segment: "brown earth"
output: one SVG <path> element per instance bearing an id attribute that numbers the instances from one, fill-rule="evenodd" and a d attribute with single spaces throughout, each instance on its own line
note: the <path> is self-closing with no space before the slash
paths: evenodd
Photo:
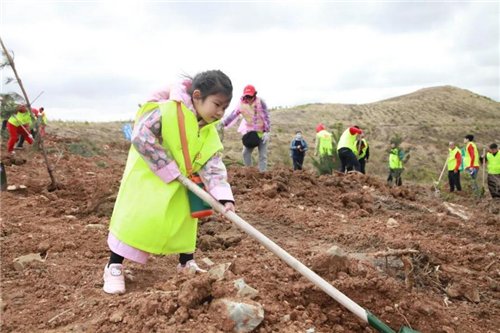
<path id="1" fill-rule="evenodd" d="M 255 332 L 302 332 L 313 327 L 316 332 L 375 332 L 255 241 L 216 216 L 200 221 L 197 261 L 203 268 L 208 268 L 201 259 L 208 258 L 215 263 L 232 263 L 221 282 L 206 276 L 178 276 L 175 272 L 177 256 L 153 256 L 145 266 L 125 261 L 127 272 L 127 294 L 120 296 L 107 295 L 102 290 L 102 272 L 109 255 L 106 239 L 108 222 L 123 171 L 126 155 L 125 144 L 100 146 L 100 156 L 86 158 L 68 153 L 67 145 L 55 171 L 61 189 L 47 192 L 48 178 L 41 156 L 24 151 L 17 155 L 18 165 L 4 156 L 9 185 L 27 185 L 26 190 L 1 193 L 1 327 L 3 332 L 220 332 L 231 328 L 210 305 L 222 297 L 237 297 L 231 281 L 240 278 L 260 292 L 252 299 L 263 305 L 266 317 Z M 429 189 L 412 185 L 391 189 L 376 177 L 357 174 L 320 176 L 276 166 L 272 171 L 260 173 L 254 168 L 231 168 L 229 174 L 236 200 L 238 214 L 306 265 L 312 267 L 331 284 L 396 330 L 403 324 L 423 332 L 500 332 L 500 202 L 485 197 L 480 201 L 458 196 L 452 199 L 454 213 Z M 393 249 L 414 249 L 420 251 L 407 257 L 412 268 L 406 272 L 401 257 L 373 257 L 368 254 Z M 348 261 L 336 267 L 323 256 L 332 245 L 338 245 L 348 256 Z M 32 253 L 40 253 L 43 261 L 32 262 L 20 271 L 14 270 L 13 259 Z M 60 147 L 75 140 L 48 135 L 47 147 Z M 59 158 L 55 150 L 49 156 L 53 163 Z M 388 224 L 389 217 L 398 222 Z"/>

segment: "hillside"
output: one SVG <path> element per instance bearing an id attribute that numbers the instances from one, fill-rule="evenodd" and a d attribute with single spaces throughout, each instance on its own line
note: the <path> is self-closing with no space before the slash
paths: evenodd
<path id="1" fill-rule="evenodd" d="M 492 142 L 500 142 L 500 103 L 466 90 L 450 86 L 421 89 L 413 93 L 369 104 L 311 104 L 273 111 L 271 115 L 272 129 L 272 140 L 269 148 L 271 163 L 291 164 L 288 154 L 289 143 L 297 130 L 302 130 L 305 138 L 310 146 L 314 147 L 315 126 L 320 123 L 331 129 L 335 123 L 341 123 L 345 126 L 357 125 L 365 130 L 367 139 L 371 146 L 372 157 L 371 162 L 367 167 L 369 172 L 384 176 L 387 172 L 387 150 L 389 140 L 396 132 L 403 136 L 403 147 L 411 147 L 411 160 L 407 166 L 404 178 L 420 181 L 430 181 L 432 177 L 437 177 L 447 156 L 448 142 L 454 140 L 461 145 L 466 134 L 473 134 L 480 151 Z M 240 133 L 236 133 L 236 126 L 229 130 L 225 140 L 226 153 L 236 159 L 241 159 Z M 306 167 L 311 167 L 310 159 L 306 157 Z"/>
<path id="2" fill-rule="evenodd" d="M 40 154 L 29 151 L 19 152 L 13 160 L 3 154 L 9 185 L 26 185 L 25 189 L 1 192 L 1 332 L 97 332 L 231 332 L 233 324 L 217 306 L 222 298 L 248 297 L 262 305 L 265 318 L 253 332 L 375 332 L 232 224 L 225 223 L 216 216 L 200 221 L 196 257 L 202 268 L 209 269 L 219 264 L 231 263 L 229 268 L 219 280 L 207 275 L 176 275 L 177 256 L 153 256 L 145 266 L 126 261 L 127 293 L 122 296 L 107 295 L 102 290 L 102 270 L 108 259 L 107 229 L 122 176 L 129 145 L 110 124 L 65 124 L 64 129 L 71 138 L 49 133 L 46 142 L 51 160 L 60 189 L 52 192 L 47 191 L 49 180 Z M 229 167 L 229 178 L 234 192 L 238 214 L 341 291 L 395 329 L 404 324 L 422 332 L 486 332 L 500 325 L 500 245 L 500 202 L 488 197 L 476 202 L 466 197 L 446 197 L 447 202 L 426 187 L 411 185 L 390 189 L 378 177 L 355 174 L 338 174 L 320 177 L 306 171 L 295 172 L 281 166 L 262 174 L 254 168 Z M 376 253 L 388 249 L 415 250 L 407 258 L 407 269 L 399 256 L 377 257 Z M 241 278 L 259 293 L 239 297 L 233 283 Z M 15 266 L 14 259 L 31 254 L 39 254 L 42 260 Z M 346 256 L 331 257 L 325 252 L 333 246 L 339 246 Z"/>

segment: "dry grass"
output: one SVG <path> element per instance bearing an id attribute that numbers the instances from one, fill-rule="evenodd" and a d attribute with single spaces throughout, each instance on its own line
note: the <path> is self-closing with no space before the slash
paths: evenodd
<path id="1" fill-rule="evenodd" d="M 396 132 L 403 136 L 403 147 L 411 147 L 411 159 L 406 167 L 405 178 L 417 181 L 427 181 L 437 177 L 447 156 L 448 151 L 447 144 L 452 139 L 461 145 L 465 134 L 473 134 L 480 151 L 492 142 L 500 142 L 500 103 L 465 90 L 449 86 L 422 89 L 413 93 L 374 103 L 357 105 L 335 104 L 312 104 L 271 111 L 272 132 L 268 158 L 271 169 L 276 163 L 291 166 L 288 147 L 297 130 L 301 130 L 310 148 L 304 164 L 305 168 L 313 169 L 310 157 L 314 150 L 315 126 L 320 123 L 330 129 L 337 123 L 341 123 L 345 126 L 358 125 L 364 130 L 371 149 L 371 160 L 367 167 L 368 172 L 383 176 L 387 175 L 388 145 L 389 140 Z M 121 127 L 125 122 L 104 123 L 51 122 L 49 131 L 54 131 L 62 136 L 86 138 L 99 145 L 110 144 L 125 144 Z M 242 163 L 242 150 L 241 135 L 236 132 L 237 125 L 227 131 L 224 143 L 226 157 Z M 258 151 L 254 150 L 254 161 Z"/>

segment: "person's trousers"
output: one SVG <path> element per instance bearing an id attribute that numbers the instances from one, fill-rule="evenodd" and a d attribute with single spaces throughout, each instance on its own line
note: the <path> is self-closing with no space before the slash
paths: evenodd
<path id="1" fill-rule="evenodd" d="M 293 161 L 294 170 L 302 170 L 302 169 L 304 158 L 303 154 L 302 156 L 294 156 L 292 157 Z"/>
<path id="2" fill-rule="evenodd" d="M 500 198 L 500 174 L 488 174 L 487 180 L 490 193 L 492 197 L 493 198 Z"/>
<path id="3" fill-rule="evenodd" d="M 22 147 L 24 143 L 25 139 L 24 136 L 21 136 L 18 141 L 16 145 L 18 147 Z M 30 132 L 33 137 L 35 137 L 36 132 L 35 132 L 34 128 L 33 130 L 32 128 Z"/>
<path id="4" fill-rule="evenodd" d="M 457 191 L 461 191 L 460 177 L 460 173 L 459 172 L 455 173 L 454 170 L 450 170 L 452 171 L 448 171 L 448 177 L 450 189 L 450 192 L 453 192 L 455 189 L 455 187 Z"/>
<path id="5" fill-rule="evenodd" d="M 403 169 L 390 169 L 390 172 L 387 180 L 387 184 L 392 187 L 392 183 L 394 179 L 395 181 L 395 185 L 398 186 L 402 186 L 402 180 L 401 175 L 403 171 Z"/>
<path id="6" fill-rule="evenodd" d="M 264 143 L 261 141 L 258 147 L 258 152 L 259 158 L 258 163 L 258 167 L 260 171 L 266 171 L 267 169 L 267 151 L 269 142 Z M 243 146 L 243 157 L 244 163 L 246 167 L 251 166 L 252 166 L 252 153 L 254 149 L 255 148 L 248 148 L 245 146 Z"/>
<path id="7" fill-rule="evenodd" d="M 360 168 L 360 172 L 364 174 L 366 174 L 366 160 L 363 156 L 363 158 L 359 159 Z"/>
<path id="8" fill-rule="evenodd" d="M 14 146 L 17 141 L 19 135 L 23 136 L 28 143 L 31 144 L 33 143 L 33 139 L 29 138 L 27 132 L 29 132 L 29 125 L 24 125 L 24 129 L 23 130 L 23 126 L 14 126 L 13 124 L 9 123 L 7 125 L 9 132 L 10 137 L 8 143 L 8 152 L 12 152 L 14 150 Z"/>
<path id="9" fill-rule="evenodd" d="M 353 170 L 360 171 L 360 164 L 357 157 L 353 152 L 353 151 L 347 148 L 342 148 L 338 151 L 340 162 L 341 160 L 341 165 L 340 172 L 344 173 L 344 172 Z"/>

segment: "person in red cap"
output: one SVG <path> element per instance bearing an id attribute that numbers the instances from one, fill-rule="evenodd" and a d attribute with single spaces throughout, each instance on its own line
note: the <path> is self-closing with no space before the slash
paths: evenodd
<path id="1" fill-rule="evenodd" d="M 7 126 L 10 136 L 7 146 L 8 153 L 14 154 L 14 146 L 16 143 L 19 135 L 23 136 L 28 143 L 31 144 L 34 142 L 32 134 L 29 133 L 29 126 L 32 122 L 31 115 L 27 107 L 23 105 L 18 105 L 16 111 L 17 113 L 11 116 L 8 121 Z"/>
<path id="2" fill-rule="evenodd" d="M 266 104 L 262 98 L 256 96 L 257 92 L 253 85 L 246 85 L 243 91 L 243 94 L 236 107 L 227 117 L 223 119 L 218 127 L 221 134 L 223 134 L 224 129 L 232 126 L 237 122 L 239 115 L 243 118 L 239 127 L 238 132 L 243 134 L 242 140 L 243 144 L 243 158 L 245 166 L 252 166 L 252 161 L 251 155 L 255 147 L 258 147 L 259 156 L 258 167 L 260 171 L 267 171 L 267 151 L 270 138 L 270 131 L 271 127 L 270 122 L 269 112 Z"/>
<path id="3" fill-rule="evenodd" d="M 333 147 L 332 142 L 332 135 L 330 132 L 326 131 L 323 125 L 319 124 L 316 128 L 315 149 L 315 156 L 332 156 Z"/>

